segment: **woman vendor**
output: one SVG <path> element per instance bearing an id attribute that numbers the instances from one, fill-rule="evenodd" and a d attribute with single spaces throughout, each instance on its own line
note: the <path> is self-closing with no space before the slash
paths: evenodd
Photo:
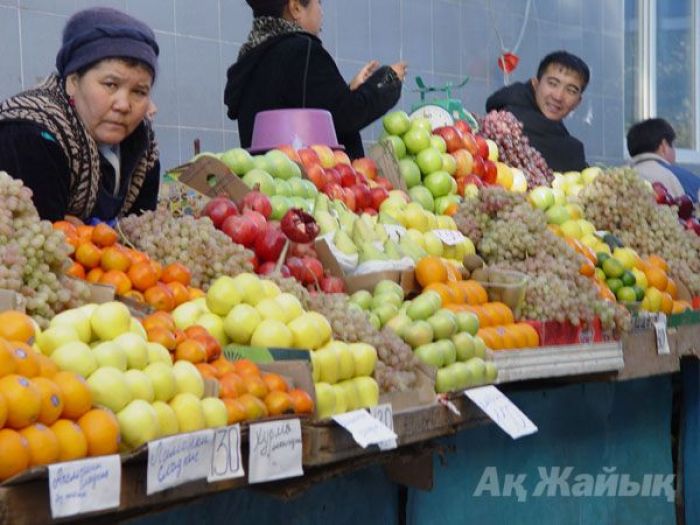
<path id="1" fill-rule="evenodd" d="M 158 46 L 153 32 L 147 25 L 120 11 L 102 7 L 87 9 L 74 14 L 64 27 L 61 47 L 56 58 L 57 73 L 52 74 L 37 86 L 0 103 L 0 169 L 21 180 L 33 191 L 33 200 L 41 217 L 52 221 L 74 216 L 82 220 L 93 218 L 108 220 L 131 213 L 156 209 L 160 168 L 158 151 L 148 114 L 154 111 L 151 94 L 157 68 Z"/>
<path id="2" fill-rule="evenodd" d="M 319 37 L 323 16 L 320 0 L 246 0 L 253 10 L 253 27 L 246 43 L 241 47 L 237 62 L 229 68 L 224 99 L 230 119 L 238 121 L 241 147 L 250 147 L 255 116 L 259 111 L 286 108 L 314 108 L 327 109 L 332 114 L 338 140 L 352 159 L 364 155 L 360 131 L 394 106 L 399 99 L 406 68 L 404 63 L 380 67 L 377 61 L 368 62 L 348 86 L 331 56 L 324 48 Z"/>

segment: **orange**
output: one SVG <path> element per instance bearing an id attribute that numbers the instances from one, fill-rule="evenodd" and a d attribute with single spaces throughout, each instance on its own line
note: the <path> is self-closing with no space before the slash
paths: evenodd
<path id="1" fill-rule="evenodd" d="M 61 417 L 72 419 L 77 419 L 89 410 L 92 405 L 92 397 L 86 381 L 80 375 L 73 372 L 65 371 L 61 371 L 54 375 L 53 380 L 59 387 L 63 395 L 64 409 Z"/>
<path id="2" fill-rule="evenodd" d="M 4 396 L 7 403 L 7 415 L 6 426 L 16 429 L 22 428 L 35 422 L 39 416 L 41 408 L 41 395 L 37 386 L 30 382 L 30 380 L 22 376 L 15 374 L 11 374 L 0 379 L 0 393 Z"/>
<path id="3" fill-rule="evenodd" d="M 539 347 L 539 335 L 535 328 L 527 323 L 518 323 L 527 338 L 527 343 L 526 347 Z"/>
<path id="4" fill-rule="evenodd" d="M 243 375 L 242 378 L 247 392 L 263 400 L 269 392 L 268 386 L 265 382 L 260 376 L 252 375 Z"/>
<path id="5" fill-rule="evenodd" d="M 7 402 L 2 394 L 0 394 L 0 429 L 3 428 L 7 419 L 8 411 Z"/>
<path id="6" fill-rule="evenodd" d="M 476 334 L 483 340 L 487 347 L 493 350 L 498 350 L 503 348 L 503 339 L 501 335 L 497 332 L 495 328 L 492 327 L 480 328 Z"/>
<path id="7" fill-rule="evenodd" d="M 35 330 L 34 325 L 30 317 L 24 313 L 12 310 L 0 312 L 0 337 L 10 341 L 20 341 L 26 343 L 35 335 Z"/>
<path id="8" fill-rule="evenodd" d="M 657 288 L 658 290 L 662 291 L 666 289 L 668 282 L 668 278 L 666 272 L 662 269 L 656 266 L 651 265 L 645 272 L 648 282 L 648 286 Z"/>
<path id="9" fill-rule="evenodd" d="M 18 341 L 10 341 L 9 344 L 12 349 L 13 355 L 17 365 L 16 374 L 29 378 L 32 378 L 40 374 L 40 366 L 37 352 L 29 346 Z"/>
<path id="10" fill-rule="evenodd" d="M 157 283 L 157 275 L 155 270 L 150 261 L 139 261 L 131 265 L 128 271 L 128 276 L 132 283 L 133 287 L 142 292 L 153 286 Z"/>
<path id="11" fill-rule="evenodd" d="M 595 268 L 594 263 L 587 259 L 586 260 L 579 268 L 579 273 L 582 275 L 586 276 L 591 277 L 595 275 Z"/>
<path id="12" fill-rule="evenodd" d="M 245 420 L 247 416 L 245 407 L 239 400 L 231 398 L 223 398 L 223 401 L 226 407 L 227 411 L 227 424 L 231 425 Z"/>
<path id="13" fill-rule="evenodd" d="M 27 469 L 29 465 L 29 445 L 27 439 L 17 432 L 9 429 L 2 429 L 0 432 L 0 450 L 3 452 L 0 455 L 0 482 L 5 480 Z"/>
<path id="14" fill-rule="evenodd" d="M 216 368 L 212 365 L 208 363 L 199 363 L 195 365 L 199 371 L 203 378 L 208 379 L 206 378 L 213 379 L 217 379 L 218 372 Z"/>
<path id="15" fill-rule="evenodd" d="M 144 253 L 130 248 L 122 247 L 130 260 L 132 265 L 143 262 L 149 262 L 149 257 Z"/>
<path id="16" fill-rule="evenodd" d="M 86 438 L 81 428 L 74 421 L 66 419 L 58 419 L 50 428 L 57 438 L 59 445 L 59 453 L 58 462 L 69 461 L 83 458 L 87 456 L 88 446 Z"/>
<path id="17" fill-rule="evenodd" d="M 484 307 L 486 305 L 478 305 L 473 307 L 473 311 L 477 316 L 479 320 L 479 326 L 483 328 L 483 327 L 487 327 L 492 326 L 496 324 L 491 317 L 489 310 Z"/>
<path id="18" fill-rule="evenodd" d="M 665 291 L 670 294 L 673 299 L 677 299 L 678 290 L 675 281 L 669 277 L 667 281 L 667 285 Z"/>
<path id="19" fill-rule="evenodd" d="M 467 296 L 467 304 L 480 305 L 486 303 L 488 300 L 488 295 L 484 287 L 478 282 L 474 280 L 469 280 L 465 281 L 458 283 Z"/>
<path id="20" fill-rule="evenodd" d="M 75 225 L 67 221 L 63 220 L 60 220 L 53 223 L 53 229 L 63 232 L 66 238 L 71 237 L 78 237 L 78 231 Z"/>
<path id="21" fill-rule="evenodd" d="M 165 328 L 170 331 L 173 331 L 177 328 L 172 317 L 169 313 L 161 311 L 157 311 L 147 316 L 141 321 L 144 328 L 148 331 L 155 326 L 159 326 Z"/>
<path id="22" fill-rule="evenodd" d="M 138 291 L 131 289 L 123 295 L 123 297 L 128 298 L 138 303 L 146 304 L 145 303 L 145 299 L 142 293 Z"/>
<path id="23" fill-rule="evenodd" d="M 248 359 L 240 359 L 233 362 L 234 367 L 234 371 L 242 377 L 247 376 L 260 376 L 260 371 L 257 365 L 252 361 Z"/>
<path id="24" fill-rule="evenodd" d="M 262 378 L 265 383 L 270 391 L 280 391 L 287 392 L 289 389 L 287 383 L 283 377 L 278 374 L 274 373 L 263 373 Z"/>
<path id="25" fill-rule="evenodd" d="M 167 349 L 171 351 L 176 349 L 177 344 L 173 331 L 161 326 L 154 326 L 146 330 L 148 341 L 158 343 L 162 345 Z"/>
<path id="26" fill-rule="evenodd" d="M 169 288 L 173 295 L 175 306 L 178 306 L 183 303 L 189 301 L 189 291 L 185 285 L 178 281 L 173 281 L 166 284 L 167 287 Z"/>
<path id="27" fill-rule="evenodd" d="M 270 415 L 279 415 L 293 412 L 293 406 L 292 399 L 286 391 L 271 391 L 264 397 L 264 401 Z"/>
<path id="28" fill-rule="evenodd" d="M 105 272 L 99 279 L 99 284 L 105 284 L 114 286 L 116 294 L 123 295 L 131 290 L 131 282 L 124 271 L 111 269 Z"/>
<path id="29" fill-rule="evenodd" d="M 505 303 L 499 302 L 486 303 L 490 304 L 493 311 L 498 312 L 499 324 L 508 325 L 514 323 L 514 316 L 512 311 Z"/>
<path id="30" fill-rule="evenodd" d="M 299 388 L 296 388 L 289 391 L 289 394 L 292 400 L 293 409 L 296 414 L 311 413 L 314 409 L 314 404 L 312 399 L 309 393 L 304 390 Z"/>
<path id="31" fill-rule="evenodd" d="M 83 242 L 76 248 L 75 257 L 76 261 L 83 265 L 86 269 L 89 268 L 91 269 L 99 266 L 101 260 L 102 250 L 96 246 L 92 242 L 86 241 L 88 242 Z"/>
<path id="32" fill-rule="evenodd" d="M 415 272 L 415 276 L 420 285 L 425 287 L 432 283 L 445 282 L 448 280 L 448 271 L 443 260 L 436 256 L 427 256 L 422 258 L 416 263 Z"/>
<path id="33" fill-rule="evenodd" d="M 147 303 L 148 304 L 157 310 L 169 312 L 173 310 L 175 306 L 175 299 L 171 290 L 164 284 L 158 283 L 144 291 L 144 297 Z"/>
<path id="34" fill-rule="evenodd" d="M 664 272 L 668 272 L 668 266 L 666 261 L 661 257 L 657 255 L 652 254 L 647 257 L 646 262 L 650 265 L 663 270 Z"/>
<path id="35" fill-rule="evenodd" d="M 96 246 L 103 247 L 108 247 L 114 245 L 118 238 L 117 232 L 105 223 L 98 223 L 91 232 L 91 240 Z"/>
<path id="36" fill-rule="evenodd" d="M 226 374 L 230 372 L 235 372 L 235 367 L 233 362 L 227 360 L 225 357 L 222 356 L 209 363 L 216 368 L 218 372 L 218 376 L 221 377 Z"/>
<path id="37" fill-rule="evenodd" d="M 60 453 L 60 448 L 58 439 L 51 429 L 41 423 L 36 423 L 20 430 L 20 434 L 27 439 L 30 459 L 29 466 L 46 465 L 57 461 Z"/>
<path id="38" fill-rule="evenodd" d="M 195 364 L 205 362 L 207 357 L 206 348 L 202 343 L 194 339 L 189 338 L 177 345 L 174 356 L 176 361 L 179 360 L 185 360 Z"/>
<path id="39" fill-rule="evenodd" d="M 77 262 L 73 262 L 69 268 L 64 272 L 68 275 L 77 278 L 82 279 L 86 279 L 86 275 L 85 268 L 81 264 Z"/>
<path id="40" fill-rule="evenodd" d="M 663 313 L 667 314 L 671 314 L 673 309 L 673 299 L 670 294 L 666 292 L 662 292 L 661 297 L 662 296 L 660 309 Z"/>
<path id="41" fill-rule="evenodd" d="M 91 242 L 92 232 L 95 227 L 88 225 L 83 224 L 76 227 L 77 234 L 79 239 L 80 243 L 87 242 Z"/>
<path id="42" fill-rule="evenodd" d="M 509 326 L 516 345 L 515 348 L 528 348 L 528 337 L 527 332 L 522 323 L 516 323 Z"/>
<path id="43" fill-rule="evenodd" d="M 189 300 L 193 300 L 201 297 L 205 297 L 206 293 L 202 290 L 198 288 L 190 287 L 188 288 L 189 296 Z"/>
<path id="44" fill-rule="evenodd" d="M 466 294 L 462 288 L 459 284 L 460 281 L 451 281 L 447 283 L 447 284 L 452 294 L 454 301 L 454 303 L 459 304 L 464 304 L 467 298 Z"/>
<path id="45" fill-rule="evenodd" d="M 241 376 L 234 372 L 229 372 L 220 376 L 219 381 L 220 388 L 219 393 L 219 397 L 223 399 L 230 398 L 236 398 L 247 392 L 246 386 Z"/>
<path id="46" fill-rule="evenodd" d="M 12 374 L 16 371 L 17 365 L 13 353 L 11 346 L 4 339 L 0 338 L 0 377 Z"/>
<path id="47" fill-rule="evenodd" d="M 518 348 L 518 339 L 514 333 L 512 329 L 512 324 L 507 325 L 496 328 L 497 333 L 502 336 L 503 346 L 504 349 L 513 349 Z"/>
<path id="48" fill-rule="evenodd" d="M 39 390 L 41 398 L 41 409 L 37 421 L 46 425 L 52 425 L 60 416 L 63 410 L 63 395 L 60 389 L 54 382 L 49 379 L 41 377 L 32 378 L 32 382 Z"/>
<path id="49" fill-rule="evenodd" d="M 501 309 L 493 303 L 485 303 L 487 304 L 481 305 L 481 309 L 484 314 L 490 321 L 490 326 L 500 326 L 505 324 Z M 485 325 L 479 325 L 482 326 L 487 326 Z"/>
<path id="50" fill-rule="evenodd" d="M 210 361 L 219 357 L 222 350 L 220 342 L 208 332 L 205 328 L 200 325 L 193 325 L 184 330 L 186 337 L 199 341 L 205 348 L 207 356 L 207 361 Z"/>
<path id="51" fill-rule="evenodd" d="M 125 251 L 118 246 L 110 246 L 103 249 L 100 261 L 100 266 L 105 270 L 118 270 L 124 272 L 128 270 L 131 264 L 131 261 Z"/>
<path id="52" fill-rule="evenodd" d="M 116 453 L 118 450 L 120 439 L 119 425 L 115 415 L 109 410 L 96 408 L 91 410 L 86 413 L 78 420 L 78 424 L 82 430 L 87 440 L 89 456 L 98 456 Z"/>
<path id="53" fill-rule="evenodd" d="M 92 269 L 86 274 L 86 280 L 91 283 L 98 283 L 105 271 L 101 268 L 97 267 Z"/>
<path id="54" fill-rule="evenodd" d="M 455 299 L 456 299 L 451 287 L 447 284 L 442 282 L 436 282 L 427 285 L 424 289 L 424 291 L 429 291 L 429 290 L 437 292 L 441 296 L 441 301 L 442 307 L 456 302 Z"/>
<path id="55" fill-rule="evenodd" d="M 176 262 L 177 263 L 172 263 L 163 268 L 161 279 L 164 283 L 178 282 L 187 287 L 191 281 L 191 271 L 183 264 Z"/>
<path id="56" fill-rule="evenodd" d="M 461 271 L 457 267 L 457 266 L 449 262 L 445 262 L 445 266 L 447 270 L 447 282 L 454 282 L 462 280 Z"/>

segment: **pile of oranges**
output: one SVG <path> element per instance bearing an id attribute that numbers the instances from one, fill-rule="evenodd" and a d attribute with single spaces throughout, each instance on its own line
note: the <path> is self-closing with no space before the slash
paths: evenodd
<path id="1" fill-rule="evenodd" d="M 7 479 L 31 467 L 86 457 L 117 453 L 120 439 L 118 420 L 111 411 L 92 407 L 91 393 L 84 379 L 73 372 L 59 371 L 56 365 L 46 356 L 33 349 L 29 344 L 34 335 L 34 326 L 30 318 L 21 312 L 7 311 L 0 314 L 0 481 Z"/>
<path id="2" fill-rule="evenodd" d="M 118 235 L 114 229 L 103 223 L 94 226 L 84 225 L 76 226 L 66 221 L 58 221 L 53 224 L 53 228 L 63 232 L 67 241 L 75 249 L 72 255 L 73 263 L 66 273 L 70 275 L 94 283 L 104 284 L 113 286 L 117 294 L 149 305 L 158 311 L 171 311 L 179 304 L 204 295 L 201 290 L 190 286 L 191 272 L 186 266 L 180 263 L 170 264 L 164 267 L 142 252 L 117 243 Z"/>
<path id="3" fill-rule="evenodd" d="M 196 365 L 215 360 L 221 355 L 222 349 L 218 340 L 214 337 L 203 327 L 199 325 L 194 325 L 182 330 L 177 328 L 170 313 L 158 311 L 143 318 L 141 322 L 146 332 L 148 341 L 161 344 L 171 353 L 173 361 L 186 360 Z"/>
<path id="4" fill-rule="evenodd" d="M 290 388 L 285 379 L 279 374 L 262 372 L 255 363 L 247 359 L 231 361 L 222 356 L 210 363 L 196 365 L 204 377 L 218 380 L 220 388 L 220 397 L 226 405 L 228 413 L 228 423 L 232 424 L 238 422 L 285 414 L 311 414 L 314 409 L 314 403 L 309 393 L 299 388 Z"/>

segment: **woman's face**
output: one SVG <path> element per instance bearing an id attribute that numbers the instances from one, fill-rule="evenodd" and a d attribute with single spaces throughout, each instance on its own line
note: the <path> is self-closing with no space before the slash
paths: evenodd
<path id="1" fill-rule="evenodd" d="M 293 0 L 292 3 L 296 4 L 295 13 L 295 21 L 307 32 L 316 35 L 320 34 L 323 20 L 323 10 L 321 4 L 321 0 L 309 0 L 308 5 L 304 6 L 300 0 Z"/>
<path id="2" fill-rule="evenodd" d="M 120 59 L 107 59 L 99 62 L 80 77 L 76 74 L 69 75 L 66 81 L 66 92 L 74 99 L 75 109 L 91 135 L 98 143 L 112 145 L 119 144 L 135 130 L 143 120 L 151 106 L 151 91 L 153 80 L 151 72 L 145 67 L 130 65 Z"/>

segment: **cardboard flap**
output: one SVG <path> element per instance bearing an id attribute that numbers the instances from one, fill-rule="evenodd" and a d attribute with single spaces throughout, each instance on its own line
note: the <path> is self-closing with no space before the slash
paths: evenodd
<path id="1" fill-rule="evenodd" d="M 372 147 L 369 153 L 370 158 L 374 160 L 381 175 L 391 183 L 395 189 L 399 189 L 405 191 L 408 189 L 405 181 L 401 176 L 398 162 L 391 142 L 385 140 L 379 142 Z"/>
<path id="2" fill-rule="evenodd" d="M 323 268 L 328 270 L 331 275 L 336 277 L 343 278 L 345 277 L 344 271 L 334 256 L 329 245 L 327 240 L 323 238 L 317 238 L 314 243 L 314 248 L 318 258 L 322 264 Z"/>
<path id="3" fill-rule="evenodd" d="M 251 191 L 241 179 L 230 171 L 228 167 L 219 160 L 209 156 L 204 156 L 191 163 L 178 168 L 182 168 L 178 177 L 178 181 L 209 197 L 215 197 L 223 194 L 235 201 L 241 200 Z"/>
<path id="4" fill-rule="evenodd" d="M 395 413 L 407 410 L 412 408 L 434 404 L 436 400 L 435 385 L 436 369 L 430 365 L 420 362 L 416 368 L 417 379 L 416 383 L 412 389 L 406 391 L 385 393 L 381 395 L 379 403 L 391 403 L 393 412 Z"/>

